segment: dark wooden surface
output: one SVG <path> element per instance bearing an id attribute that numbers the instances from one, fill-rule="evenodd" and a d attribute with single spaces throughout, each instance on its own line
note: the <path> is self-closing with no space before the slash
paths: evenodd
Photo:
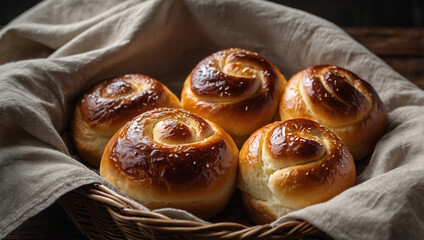
<path id="1" fill-rule="evenodd" d="M 424 90 L 424 28 L 344 28 L 352 37 L 379 56 L 395 70 L 417 85 Z M 25 222 L 10 234 L 5 239 L 86 239 L 78 230 L 69 219 L 58 203 L 56 203 Z"/>
<path id="2" fill-rule="evenodd" d="M 422 89 L 424 89 L 424 28 L 345 28 L 346 32 L 363 45 L 376 54 L 395 70 L 408 79 L 417 85 Z"/>

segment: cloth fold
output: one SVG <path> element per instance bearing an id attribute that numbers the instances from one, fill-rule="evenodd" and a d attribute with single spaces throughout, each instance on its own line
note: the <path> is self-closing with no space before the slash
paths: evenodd
<path id="1" fill-rule="evenodd" d="M 304 12 L 268 2 L 252 0 L 241 1 L 149 0 L 73 0 L 46 0 L 25 13 L 0 30 L 0 157 L 0 239 L 4 237 L 24 221 L 50 205 L 62 195 L 82 185 L 97 182 L 110 186 L 105 180 L 79 162 L 70 143 L 68 126 L 75 102 L 82 93 L 95 83 L 109 77 L 130 73 L 141 73 L 163 81 L 177 96 L 181 91 L 183 82 L 193 67 L 203 58 L 220 49 L 238 47 L 258 52 L 274 63 L 287 78 L 310 66 L 320 64 L 334 64 L 352 71 L 371 84 L 377 90 L 389 113 L 389 127 L 377 145 L 368 163 L 357 179 L 357 185 L 329 201 L 293 212 L 272 224 L 277 225 L 286 219 L 299 218 L 306 220 L 336 239 L 419 239 L 424 233 L 424 151 L 422 147 L 424 127 L 424 92 L 404 78 L 335 25 L 324 20 Z M 191 215 L 163 208 L 162 213 L 186 219 Z"/>

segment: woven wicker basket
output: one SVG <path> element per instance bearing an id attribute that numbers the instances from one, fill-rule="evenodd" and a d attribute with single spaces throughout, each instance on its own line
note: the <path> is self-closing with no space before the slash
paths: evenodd
<path id="1" fill-rule="evenodd" d="M 237 193 L 227 208 L 209 224 L 193 221 L 172 219 L 161 214 L 139 210 L 128 200 L 101 184 L 90 184 L 77 189 L 64 195 L 59 201 L 70 218 L 84 235 L 90 239 L 168 239 L 172 238 L 181 239 L 298 239 L 328 239 L 329 237 L 312 225 L 302 220 L 288 221 L 276 227 L 272 227 L 268 224 L 258 225 L 249 224 L 248 216 L 236 216 L 242 214 L 241 199 Z"/>

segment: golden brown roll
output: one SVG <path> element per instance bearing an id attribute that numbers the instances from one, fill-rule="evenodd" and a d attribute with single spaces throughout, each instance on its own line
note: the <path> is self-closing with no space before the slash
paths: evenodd
<path id="1" fill-rule="evenodd" d="M 259 224 L 269 223 L 291 211 L 328 200 L 355 184 L 356 174 L 353 158 L 347 148 L 337 136 L 321 125 L 313 121 L 305 119 L 294 119 L 283 122 L 277 122 L 271 123 L 260 129 L 250 136 L 241 149 L 239 157 L 239 177 L 238 186 L 241 191 L 244 205 L 252 220 Z"/>
<path id="2" fill-rule="evenodd" d="M 170 207 L 186 210 L 201 218 L 209 218 L 223 209 L 231 197 L 235 189 L 238 159 L 238 149 L 229 135 L 215 124 L 187 111 L 180 109 L 160 108 L 143 113 L 126 124 L 111 138 L 106 147 L 101 161 L 100 172 L 101 176 L 123 191 L 129 196 L 151 209 Z"/>
<path id="3" fill-rule="evenodd" d="M 383 135 L 387 125 L 387 114 L 383 104 L 377 93 L 372 86 L 353 73 L 349 71 L 336 66 L 323 65 L 310 67 L 294 75 L 289 81 L 283 94 L 280 105 L 279 110 L 281 120 L 286 120 L 296 118 L 304 118 L 313 120 L 325 126 L 342 139 L 351 152 L 355 160 L 360 160 L 372 152 L 378 139 Z"/>
<path id="4" fill-rule="evenodd" d="M 187 78 L 182 91 L 181 101 L 183 108 L 199 115 L 216 123 L 229 133 L 233 138 L 239 148 L 250 134 L 259 128 L 272 121 L 274 116 L 278 114 L 278 106 L 281 95 L 286 82 L 284 77 L 275 66 L 266 59 L 256 53 L 240 49 L 230 49 L 220 51 L 204 59 L 195 67 Z"/>
<path id="5" fill-rule="evenodd" d="M 133 74 L 117 77 L 103 81 L 92 87 L 82 98 L 77 104 L 71 123 L 71 129 L 73 141 L 80 157 L 92 166 L 99 167 L 100 162 L 103 151 L 108 141 L 119 128 L 134 117 L 146 111 L 160 107 L 181 107 L 180 103 L 177 97 L 164 85 L 158 81 L 150 77 L 138 74 Z"/>

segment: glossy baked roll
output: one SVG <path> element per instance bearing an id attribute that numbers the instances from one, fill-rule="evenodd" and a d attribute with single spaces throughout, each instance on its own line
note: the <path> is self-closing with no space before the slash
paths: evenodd
<path id="1" fill-rule="evenodd" d="M 158 81 L 150 77 L 138 74 L 133 74 L 117 77 L 103 81 L 92 87 L 82 98 L 77 104 L 71 123 L 72 138 L 79 156 L 85 161 L 93 166 L 98 167 L 105 147 L 108 141 L 116 131 L 128 121 L 134 117 L 146 111 L 160 107 L 181 107 L 180 103 L 177 97 L 164 85 Z"/>
<path id="2" fill-rule="evenodd" d="M 372 152 L 378 139 L 383 135 L 387 125 L 387 115 L 384 106 L 377 93 L 370 84 L 363 80 L 353 73 L 349 71 L 336 66 L 323 65 L 310 67 L 298 73 L 289 80 L 281 100 L 279 111 L 281 120 L 285 120 L 295 118 L 304 118 L 314 120 L 328 128 L 343 140 L 350 150 L 355 160 L 360 160 Z"/>
<path id="3" fill-rule="evenodd" d="M 241 191 L 244 205 L 252 220 L 259 224 L 269 223 L 290 212 L 314 204 L 328 200 L 355 184 L 356 172 L 353 159 L 347 148 L 337 136 L 321 125 L 313 121 L 305 119 L 294 119 L 283 122 L 276 122 L 269 124 L 253 133 L 242 147 L 239 157 L 239 177 L 238 186 Z"/>
<path id="4" fill-rule="evenodd" d="M 170 207 L 186 210 L 201 218 L 210 218 L 224 208 L 235 190 L 238 159 L 238 149 L 229 135 L 215 124 L 187 111 L 181 109 L 159 108 L 141 114 L 123 126 L 111 139 L 106 147 L 101 161 L 100 172 L 101 176 L 123 191 L 129 196 L 151 209 Z"/>
<path id="5" fill-rule="evenodd" d="M 230 49 L 217 52 L 202 60 L 192 71 L 186 80 L 182 92 L 181 101 L 183 108 L 199 115 L 216 123 L 229 133 L 233 138 L 238 146 L 240 147 L 250 134 L 259 128 L 272 121 L 275 116 L 278 115 L 278 106 L 281 95 L 286 82 L 284 77 L 275 66 L 266 59 L 256 53 L 240 49 Z"/>

